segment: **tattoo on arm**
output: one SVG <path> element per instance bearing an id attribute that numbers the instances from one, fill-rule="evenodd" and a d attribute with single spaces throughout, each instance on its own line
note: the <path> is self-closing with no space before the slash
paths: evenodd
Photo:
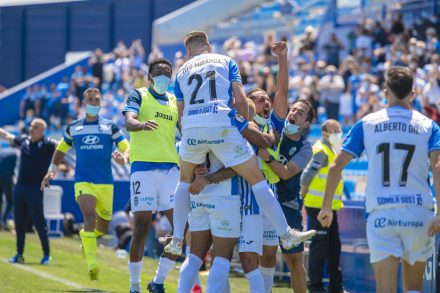
<path id="1" fill-rule="evenodd" d="M 217 183 L 229 179 L 233 177 L 238 174 L 235 171 L 230 168 L 225 168 L 223 167 L 215 172 L 206 176 L 207 179 L 210 184 Z"/>

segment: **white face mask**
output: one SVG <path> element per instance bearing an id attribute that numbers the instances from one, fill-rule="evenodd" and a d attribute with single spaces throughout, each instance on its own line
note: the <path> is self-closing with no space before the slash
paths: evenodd
<path id="1" fill-rule="evenodd" d="M 329 134 L 329 141 L 332 146 L 335 147 L 339 146 L 342 140 L 342 133 L 333 133 Z"/>
<path id="2" fill-rule="evenodd" d="M 255 122 L 261 126 L 265 126 L 267 123 L 269 119 L 268 118 L 264 118 L 256 114 L 255 114 L 253 118 Z"/>

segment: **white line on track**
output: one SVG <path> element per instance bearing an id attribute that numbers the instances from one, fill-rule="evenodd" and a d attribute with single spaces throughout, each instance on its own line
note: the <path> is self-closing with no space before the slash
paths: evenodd
<path id="1" fill-rule="evenodd" d="M 81 289 L 85 291 L 92 291 L 96 292 L 95 290 L 89 289 L 77 283 L 67 280 L 63 278 L 56 277 L 48 273 L 37 270 L 25 265 L 21 264 L 13 264 L 9 263 L 9 261 L 3 258 L 0 258 L 0 261 L 12 265 L 16 268 L 26 271 L 46 279 L 52 280 L 66 285 L 76 289 Z"/>

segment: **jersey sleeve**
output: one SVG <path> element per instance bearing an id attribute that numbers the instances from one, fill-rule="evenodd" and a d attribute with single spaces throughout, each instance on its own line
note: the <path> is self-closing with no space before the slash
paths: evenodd
<path id="1" fill-rule="evenodd" d="M 229 62 L 229 81 L 231 82 L 236 81 L 241 82 L 241 78 L 239 68 L 236 62 L 232 59 Z"/>
<path id="2" fill-rule="evenodd" d="M 303 170 L 308 164 L 310 161 L 313 155 L 312 147 L 311 147 L 310 143 L 308 143 L 304 145 L 303 146 L 291 159 L 299 169 Z"/>
<path id="3" fill-rule="evenodd" d="M 176 76 L 174 88 L 174 94 L 176 98 L 177 101 L 182 101 L 184 100 L 182 91 L 181 90 L 180 85 L 178 79 L 176 74 Z"/>
<path id="4" fill-rule="evenodd" d="M 73 143 L 73 138 L 70 133 L 70 125 L 68 125 L 65 130 L 63 136 L 63 141 L 70 147 L 72 147 Z"/>
<path id="5" fill-rule="evenodd" d="M 270 118 L 275 130 L 277 130 L 277 132 L 281 134 L 282 131 L 284 127 L 285 120 L 278 117 L 274 111 L 273 110 Z"/>
<path id="6" fill-rule="evenodd" d="M 360 120 L 351 128 L 343 142 L 341 149 L 354 157 L 359 157 L 362 153 L 365 147 L 364 144 L 363 123 L 362 120 Z"/>
<path id="7" fill-rule="evenodd" d="M 320 169 L 328 165 L 328 158 L 324 151 L 319 151 L 313 155 L 312 161 L 310 163 L 304 171 L 302 175 L 301 180 L 300 182 L 302 187 L 303 186 L 308 187 L 317 173 L 318 173 Z"/>
<path id="8" fill-rule="evenodd" d="M 133 112 L 137 114 L 138 114 L 141 106 L 142 100 L 142 98 L 140 94 L 137 90 L 133 90 L 128 94 L 126 103 L 122 111 L 122 114 L 125 115 L 125 113 L 129 112 Z"/>
<path id="9" fill-rule="evenodd" d="M 440 128 L 436 122 L 434 121 L 432 121 L 432 130 L 431 135 L 429 141 L 429 152 L 435 151 L 436 150 L 440 150 Z"/>
<path id="10" fill-rule="evenodd" d="M 122 132 L 118 126 L 116 124 L 112 123 L 112 128 L 111 126 L 112 132 L 112 139 L 116 145 L 119 145 L 117 144 L 125 139 L 125 138 Z"/>
<path id="11" fill-rule="evenodd" d="M 15 136 L 13 140 L 13 141 L 16 146 L 20 146 L 22 142 L 26 139 L 26 135 L 17 135 L 19 136 Z"/>

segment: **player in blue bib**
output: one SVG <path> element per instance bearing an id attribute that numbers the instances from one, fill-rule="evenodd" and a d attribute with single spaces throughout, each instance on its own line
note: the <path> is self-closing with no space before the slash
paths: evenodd
<path id="1" fill-rule="evenodd" d="M 84 93 L 84 99 L 86 118 L 77 120 L 67 126 L 62 140 L 55 152 L 49 169 L 42 183 L 42 188 L 49 186 L 49 182 L 54 176 L 57 168 L 70 148 L 74 147 L 76 154 L 75 183 L 75 196 L 84 218 L 84 229 L 80 231 L 83 249 L 88 263 L 88 271 L 91 280 L 97 280 L 99 271 L 96 259 L 96 238 L 106 233 L 112 216 L 113 200 L 113 179 L 111 165 L 112 156 L 119 164 L 125 164 L 129 149 L 129 144 L 118 127 L 112 121 L 99 116 L 101 93 L 97 88 L 89 88 Z M 120 151 L 113 152 L 114 143 Z"/>

